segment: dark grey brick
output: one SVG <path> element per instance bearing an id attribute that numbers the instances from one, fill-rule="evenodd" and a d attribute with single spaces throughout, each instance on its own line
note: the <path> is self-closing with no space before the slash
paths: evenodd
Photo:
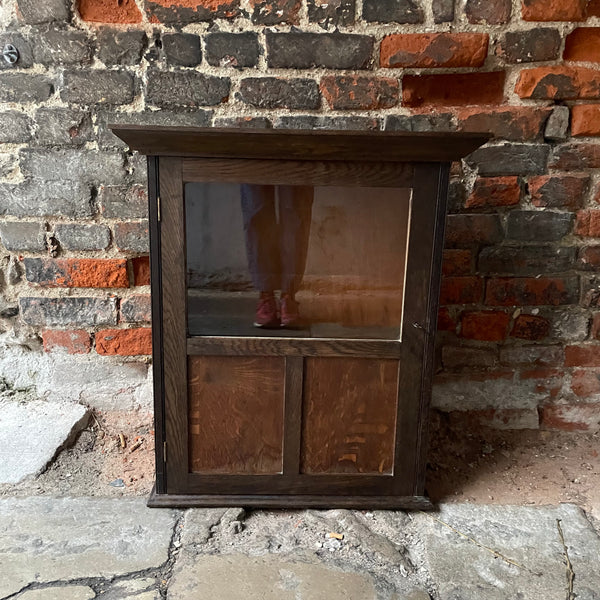
<path id="1" fill-rule="evenodd" d="M 199 36 L 194 34 L 182 33 L 176 33 L 172 34 L 163 34 L 162 39 L 163 50 L 166 60 L 169 65 L 193 67 L 201 63 L 202 55 Z"/>
<path id="2" fill-rule="evenodd" d="M 4 72 L 0 74 L 0 102 L 15 102 L 19 103 L 38 102 L 43 102 L 49 99 L 54 92 L 54 86 L 51 80 L 47 77 L 43 75 L 33 75 L 22 73 L 8 73 Z"/>
<path id="3" fill-rule="evenodd" d="M 55 145 L 60 146 L 79 146 L 94 139 L 94 134 L 91 119 L 91 115 L 87 112 L 75 110 L 59 108 L 42 108 L 37 111 L 35 118 L 38 126 L 36 139 L 39 144 L 51 146 Z"/>
<path id="4" fill-rule="evenodd" d="M 393 22 L 410 24 L 411 23 L 422 23 L 424 20 L 424 13 L 419 3 L 413 0 L 363 0 L 363 17 L 366 21 L 373 22 Z"/>
<path id="5" fill-rule="evenodd" d="M 23 321 L 29 325 L 41 327 L 70 327 L 74 326 L 89 327 L 117 324 L 117 302 L 115 298 L 69 297 L 58 298 L 24 297 L 19 300 L 19 305 Z"/>
<path id="6" fill-rule="evenodd" d="M 32 34 L 35 41 L 33 48 L 34 59 L 36 63 L 40 63 L 45 65 L 58 64 L 78 64 L 90 62 L 91 56 L 91 47 L 89 38 L 84 32 L 76 31 L 53 31 L 39 32 Z"/>
<path id="7" fill-rule="evenodd" d="M 507 237 L 510 238 L 523 241 L 558 241 L 571 231 L 574 215 L 571 213 L 562 213 L 547 211 L 513 211 L 508 215 L 507 228 Z"/>
<path id="8" fill-rule="evenodd" d="M 36 24 L 57 21 L 68 21 L 70 17 L 69 4 L 71 3 L 67 0 L 17 0 L 18 9 L 25 22 L 29 24 Z"/>
<path id="9" fill-rule="evenodd" d="M 272 77 L 264 77 L 262 78 L 249 78 L 242 80 L 238 97 L 243 102 L 259 108 L 265 108 L 314 109 L 319 108 L 321 101 L 320 93 L 318 84 L 313 79 L 287 79 Z"/>
<path id="10" fill-rule="evenodd" d="M 126 31 L 121 31 L 110 28 L 102 28 L 98 34 L 96 46 L 96 57 L 107 66 L 120 65 L 126 66 L 137 65 L 140 61 L 147 42 L 147 37 L 145 32 L 136 30 Z"/>
<path id="11" fill-rule="evenodd" d="M 576 248 L 572 247 L 565 247 L 532 245 L 530 246 L 509 246 L 487 247 L 480 252 L 478 266 L 480 272 L 524 276 L 534 276 L 542 274 L 566 272 L 574 268 Z"/>
<path id="12" fill-rule="evenodd" d="M 266 117 L 223 117 L 215 119 L 214 126 L 218 128 L 246 128 L 265 129 L 273 127 L 271 121 Z"/>
<path id="13" fill-rule="evenodd" d="M 27 222 L 10 222 L 4 221 L 0 226 L 0 237 L 5 248 L 10 251 L 20 251 L 43 252 L 46 250 L 45 230 L 41 223 Z"/>
<path id="14" fill-rule="evenodd" d="M 442 351 L 442 361 L 444 368 L 448 369 L 473 368 L 483 368 L 494 367 L 498 365 L 498 350 L 479 347 L 449 346 L 443 346 Z"/>
<path id="15" fill-rule="evenodd" d="M 252 0 L 253 10 L 251 17 L 252 23 L 262 25 L 275 25 L 281 23 L 298 24 L 299 20 L 299 14 L 302 3 L 302 0 Z"/>
<path id="16" fill-rule="evenodd" d="M 547 28 L 536 28 L 526 31 L 517 31 L 507 32 L 500 43 L 497 54 L 505 59 L 508 63 L 522 63 L 554 60 L 559 57 L 561 44 L 561 37 L 560 33 L 557 29 Z"/>
<path id="17" fill-rule="evenodd" d="M 0 153 L 0 177 L 3 178 L 9 176 L 17 168 L 18 164 L 18 157 L 13 153 Z"/>
<path id="18" fill-rule="evenodd" d="M 19 56 L 16 64 L 12 65 L 4 60 L 0 60 L 0 70 L 11 70 L 15 68 L 30 68 L 33 64 L 33 53 L 32 46 L 28 38 L 27 39 L 21 34 L 14 32 L 5 32 L 0 34 L 0 49 L 2 49 L 8 44 L 12 45 L 18 50 Z"/>
<path id="19" fill-rule="evenodd" d="M 452 122 L 452 115 L 449 113 L 441 113 L 437 114 L 407 115 L 390 115 L 386 117 L 385 124 L 385 131 L 431 132 L 433 131 L 440 132 L 444 131 L 448 132 L 456 129 Z"/>
<path id="20" fill-rule="evenodd" d="M 32 138 L 30 129 L 31 121 L 27 115 L 16 111 L 8 111 L 10 112 L 0 113 L 0 143 L 23 143 L 28 141 Z"/>
<path id="21" fill-rule="evenodd" d="M 149 249 L 148 221 L 143 221 L 139 222 L 134 222 L 116 223 L 114 230 L 114 238 L 116 246 L 122 251 L 126 251 L 138 253 L 147 253 Z"/>
<path id="22" fill-rule="evenodd" d="M 9 259 L 8 265 L 6 269 L 6 280 L 8 284 L 12 285 L 16 285 L 22 281 L 24 274 L 24 269 L 18 256 L 11 256 Z"/>
<path id="23" fill-rule="evenodd" d="M 214 106 L 228 101 L 230 90 L 230 78 L 216 77 L 195 72 L 153 72 L 149 74 L 147 88 L 147 103 L 160 107 L 170 108 L 180 106 L 194 107 L 199 106 Z"/>
<path id="24" fill-rule="evenodd" d="M 491 25 L 496 25 L 508 22 L 510 18 L 512 10 L 512 0 L 466 0 L 465 9 L 465 14 L 469 23 L 481 23 Z"/>
<path id="25" fill-rule="evenodd" d="M 121 300 L 121 314 L 120 321 L 126 323 L 151 322 L 151 297 L 148 295 L 135 295 Z"/>
<path id="26" fill-rule="evenodd" d="M 309 21 L 313 23 L 317 23 L 325 29 L 327 29 L 331 26 L 346 26 L 353 25 L 355 21 L 355 0 L 308 0 L 308 11 Z"/>
<path id="27" fill-rule="evenodd" d="M 158 2 L 151 0 L 146 0 L 145 3 L 146 12 L 150 20 L 156 19 L 159 23 L 170 24 L 181 26 L 184 24 L 197 22 L 210 21 L 221 18 L 233 18 L 239 14 L 239 0 L 222 0 L 218 3 L 214 2 L 195 2 L 191 4 L 179 2 L 170 2 L 168 6 L 164 5 L 164 0 Z"/>
<path id="28" fill-rule="evenodd" d="M 546 124 L 544 135 L 545 139 L 552 141 L 565 141 L 568 136 L 568 132 L 570 116 L 570 111 L 568 106 L 554 106 Z"/>
<path id="29" fill-rule="evenodd" d="M 328 117 L 313 115 L 296 115 L 292 116 L 283 116 L 278 118 L 275 124 L 275 128 L 288 129 L 325 130 L 379 130 L 380 124 L 378 118 L 356 116 L 340 117 Z"/>
<path id="30" fill-rule="evenodd" d="M 258 40 L 257 34 L 252 32 L 237 33 L 215 32 L 205 35 L 205 41 L 206 59 L 209 64 L 215 66 L 240 68 L 249 67 L 255 67 L 258 63 L 259 55 L 261 51 Z"/>
<path id="31" fill-rule="evenodd" d="M 268 66 L 272 68 L 286 68 L 307 69 L 315 67 L 322 67 L 330 69 L 367 69 L 372 66 L 374 42 L 373 37 L 361 35 L 334 33 L 329 34 L 301 33 L 275 33 L 267 32 L 266 37 Z"/>
<path id="32" fill-rule="evenodd" d="M 546 170 L 549 152 L 549 146 L 545 145 L 505 144 L 498 146 L 488 146 L 478 149 L 467 157 L 467 162 L 473 166 L 479 168 L 479 175 L 484 176 L 518 174 L 543 174 Z"/>
<path id="33" fill-rule="evenodd" d="M 88 218 L 92 216 L 91 191 L 89 186 L 77 181 L 53 181 L 35 180 L 17 184 L 0 184 L 0 215 L 10 215 L 19 217 L 36 216 L 65 216 L 71 218 Z"/>
<path id="34" fill-rule="evenodd" d="M 61 99 L 67 103 L 88 105 L 97 104 L 128 104 L 133 100 L 135 91 L 135 80 L 132 74 L 122 71 L 105 71 L 89 69 L 85 70 L 68 71 L 64 73 L 64 83 L 60 93 Z"/>
<path id="35" fill-rule="evenodd" d="M 110 245 L 110 229 L 104 225 L 59 224 L 55 226 L 54 233 L 61 246 L 68 250 L 77 250 L 81 251 L 94 250 L 104 250 Z"/>
<path id="36" fill-rule="evenodd" d="M 99 196 L 98 198 L 103 216 L 108 218 L 123 219 L 148 218 L 148 201 L 146 187 L 141 185 L 135 186 L 102 186 L 99 191 Z"/>
<path id="37" fill-rule="evenodd" d="M 433 14 L 435 23 L 440 23 L 451 22 L 454 20 L 455 12 L 455 0 L 432 0 L 432 6 Z"/>

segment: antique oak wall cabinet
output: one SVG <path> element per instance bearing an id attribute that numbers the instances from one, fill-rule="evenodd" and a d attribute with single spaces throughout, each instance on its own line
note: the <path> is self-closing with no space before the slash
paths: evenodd
<path id="1" fill-rule="evenodd" d="M 487 140 L 487 135 L 232 130 L 115 126 L 111 129 L 133 149 L 148 156 L 156 448 L 156 481 L 149 506 L 212 506 L 412 508 L 430 506 L 424 491 L 427 427 L 450 162 L 470 153 Z M 259 291 L 271 291 L 269 328 L 254 327 Z M 275 304 L 286 290 L 299 304 L 299 317 L 290 298 Z"/>

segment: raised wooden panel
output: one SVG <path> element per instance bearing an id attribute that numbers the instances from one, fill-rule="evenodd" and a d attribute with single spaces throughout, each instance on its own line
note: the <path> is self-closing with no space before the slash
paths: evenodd
<path id="1" fill-rule="evenodd" d="M 339 473 L 391 474 L 394 466 L 394 453 L 398 374 L 398 360 L 388 360 L 353 358 L 307 358 L 305 367 L 301 462 L 301 472 L 306 474 Z"/>
<path id="2" fill-rule="evenodd" d="M 255 357 L 191 356 L 188 361 L 189 411 L 189 448 L 190 470 L 195 473 L 218 474 L 275 474 L 283 471 L 283 436 L 285 359 L 278 357 Z"/>

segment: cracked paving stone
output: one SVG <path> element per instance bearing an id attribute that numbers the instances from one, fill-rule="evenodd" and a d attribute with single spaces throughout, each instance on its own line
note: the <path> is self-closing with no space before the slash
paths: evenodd
<path id="1" fill-rule="evenodd" d="M 0 599 L 16 593 L 33 583 L 67 582 L 87 578 L 111 578 L 159 567 L 168 560 L 169 547 L 178 513 L 174 511 L 148 509 L 142 499 L 51 498 L 45 497 L 15 498 L 0 498 L 0 562 L 3 571 L 0 580 Z"/>
<path id="2" fill-rule="evenodd" d="M 95 598 L 95 592 L 89 587 L 72 585 L 74 586 L 64 586 L 26 591 L 19 595 L 15 596 L 15 600 L 90 600 Z"/>
<path id="3" fill-rule="evenodd" d="M 119 582 L 114 584 L 105 591 L 98 595 L 98 600 L 160 600 L 160 593 L 158 589 L 158 582 L 155 578 L 145 578 L 128 580 Z"/>

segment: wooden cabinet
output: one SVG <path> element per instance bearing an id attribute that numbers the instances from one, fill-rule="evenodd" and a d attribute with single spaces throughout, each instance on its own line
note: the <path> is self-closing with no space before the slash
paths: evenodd
<path id="1" fill-rule="evenodd" d="M 427 427 L 450 162 L 473 151 L 488 138 L 484 135 L 309 132 L 117 127 L 112 130 L 133 149 L 148 155 L 151 248 L 153 345 L 156 435 L 156 485 L 149 502 L 150 506 L 216 506 L 220 505 L 403 508 L 429 506 L 424 491 Z M 263 328 L 256 309 L 260 292 L 274 303 L 274 317 Z M 290 300 L 299 302 L 300 314 L 289 320 Z"/>

